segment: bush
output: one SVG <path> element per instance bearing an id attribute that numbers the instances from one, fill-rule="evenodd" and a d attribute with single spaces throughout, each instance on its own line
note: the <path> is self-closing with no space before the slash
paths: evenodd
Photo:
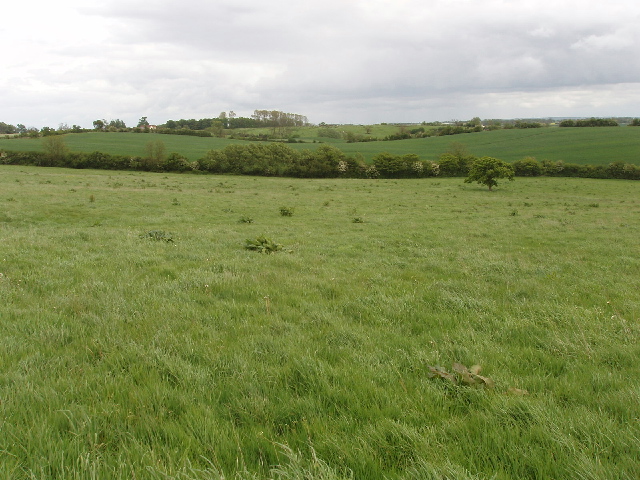
<path id="1" fill-rule="evenodd" d="M 445 153 L 439 157 L 439 174 L 442 176 L 464 176 L 468 175 L 471 164 L 476 160 L 476 156 L 451 153 Z"/>
<path id="2" fill-rule="evenodd" d="M 317 133 L 317 137 L 324 138 L 328 138 L 339 139 L 343 136 L 342 135 L 340 131 L 334 128 L 328 127 L 323 127 L 318 129 Z"/>
<path id="3" fill-rule="evenodd" d="M 614 162 L 610 164 L 606 167 L 607 178 L 622 179 L 640 179 L 640 169 L 634 165 L 628 164 L 620 161 L 618 162 Z"/>
<path id="4" fill-rule="evenodd" d="M 44 137 L 42 141 L 44 150 L 46 154 L 46 164 L 42 166 L 62 166 L 68 153 L 68 149 L 62 136 L 50 134 Z"/>
<path id="5" fill-rule="evenodd" d="M 513 162 L 512 166 L 513 166 L 516 176 L 537 176 L 541 175 L 543 170 L 541 164 L 533 157 L 527 157 L 523 159 Z"/>
<path id="6" fill-rule="evenodd" d="M 518 129 L 541 128 L 542 128 L 544 124 L 537 122 L 533 122 L 517 121 L 514 123 L 514 127 Z"/>
<path id="7" fill-rule="evenodd" d="M 388 178 L 398 178 L 410 176 L 411 170 L 411 166 L 407 164 L 401 156 L 388 153 L 389 152 L 383 152 L 373 157 L 373 164 L 381 176 Z"/>
<path id="8" fill-rule="evenodd" d="M 421 161 L 417 154 L 396 155 L 384 152 L 377 155 L 373 158 L 373 165 L 381 177 L 386 178 L 413 178 L 434 175 L 434 168 L 432 163 Z"/>
<path id="9" fill-rule="evenodd" d="M 161 166 L 163 171 L 179 172 L 183 172 L 193 170 L 194 165 L 187 159 L 177 153 L 171 153 L 167 159 L 163 162 Z"/>

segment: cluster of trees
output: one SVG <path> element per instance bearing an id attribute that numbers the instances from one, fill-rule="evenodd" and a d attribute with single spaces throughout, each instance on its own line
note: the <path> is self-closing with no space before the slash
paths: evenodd
<path id="1" fill-rule="evenodd" d="M 602 127 L 619 126 L 619 124 L 616 120 L 612 119 L 596 118 L 593 117 L 589 119 L 580 119 L 576 120 L 570 119 L 564 120 L 559 123 L 559 127 Z"/>
<path id="2" fill-rule="evenodd" d="M 271 135 L 261 134 L 259 139 L 264 140 L 276 138 L 287 138 L 291 128 L 310 125 L 306 116 L 274 110 L 255 110 L 251 117 L 239 117 L 232 111 L 228 112 L 222 112 L 215 118 L 169 120 L 156 128 L 150 125 L 147 117 L 140 117 L 136 127 L 128 127 L 122 119 L 98 119 L 93 122 L 93 130 L 103 132 L 142 132 L 147 133 L 153 130 L 158 133 L 203 136 L 214 136 L 225 137 L 225 130 L 245 128 L 271 128 Z M 35 128 L 27 128 L 20 124 L 16 126 L 0 122 L 0 134 L 17 134 L 35 137 L 67 133 L 76 133 L 90 131 L 74 124 L 72 127 L 62 123 L 57 130 L 49 127 L 44 127 L 39 130 Z"/>
<path id="3" fill-rule="evenodd" d="M 32 127 L 27 128 L 24 124 L 13 125 L 0 122 L 0 134 L 5 134 L 16 135 L 19 137 L 28 137 L 35 138 L 56 135 L 62 135 L 68 133 L 80 133 L 88 131 L 77 125 L 69 126 L 66 124 L 60 124 L 58 128 L 56 129 L 46 126 L 39 129 Z"/>
<path id="4" fill-rule="evenodd" d="M 118 131 L 126 131 L 127 127 L 124 121 L 120 119 L 111 120 L 107 122 L 107 120 L 102 120 L 98 119 L 98 120 L 93 121 L 93 126 L 96 131 L 109 131 L 113 132 Z"/>
<path id="5" fill-rule="evenodd" d="M 13 134 L 18 133 L 17 127 L 13 125 L 5 123 L 6 122 L 0 122 L 0 134 Z"/>
<path id="6" fill-rule="evenodd" d="M 277 110 L 255 110 L 251 117 L 239 117 L 232 111 L 228 112 L 222 112 L 215 118 L 169 120 L 159 127 L 175 130 L 180 129 L 203 130 L 212 128 L 218 123 L 223 129 L 252 128 L 264 128 L 303 127 L 309 124 L 307 117 L 299 114 L 287 113 Z"/>
<path id="7" fill-rule="evenodd" d="M 272 127 L 279 127 L 283 126 L 290 127 L 302 127 L 308 125 L 308 120 L 306 116 L 291 113 L 287 113 L 275 110 L 254 110 L 254 114 L 250 117 L 263 126 Z"/>
<path id="8" fill-rule="evenodd" d="M 169 120 L 163 124 L 158 127 L 165 128 L 170 130 L 189 129 L 187 130 L 201 131 L 212 127 L 214 121 L 218 120 L 214 118 L 205 118 L 201 119 L 191 119 Z"/>

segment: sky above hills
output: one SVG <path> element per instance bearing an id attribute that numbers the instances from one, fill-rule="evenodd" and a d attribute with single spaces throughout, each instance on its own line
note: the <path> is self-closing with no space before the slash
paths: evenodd
<path id="1" fill-rule="evenodd" d="M 155 125 L 170 119 L 216 117 L 220 112 L 233 110 L 238 116 L 250 116 L 255 109 L 274 109 L 305 115 L 314 123 L 349 123 L 412 122 L 480 118 L 524 118 L 562 116 L 640 116 L 640 3 L 636 0 L 611 0 L 607 2 L 516 0 L 231 0 L 152 1 L 110 0 L 34 0 L 3 5 L 0 40 L 3 47 L 0 80 L 0 121 L 38 127 L 76 124 L 90 128 L 94 119 L 122 119 L 131 127 L 144 115 Z"/>

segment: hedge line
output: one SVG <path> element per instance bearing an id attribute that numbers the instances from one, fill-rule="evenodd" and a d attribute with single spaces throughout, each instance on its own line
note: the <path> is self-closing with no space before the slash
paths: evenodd
<path id="1" fill-rule="evenodd" d="M 308 178 L 333 178 L 338 177 L 361 178 L 405 178 L 467 176 L 471 165 L 477 157 L 450 153 L 441 155 L 438 162 L 423 161 L 415 154 L 397 155 L 384 152 L 374 156 L 372 164 L 367 164 L 361 155 L 348 156 L 336 147 L 323 145 L 316 150 L 296 150 L 282 143 L 244 145 L 232 144 L 221 150 L 211 150 L 202 158 L 193 162 L 176 153 L 151 159 L 137 156 L 112 155 L 100 152 L 86 153 L 68 153 L 55 155 L 42 152 L 0 152 L 0 164 L 23 165 L 85 169 L 132 170 L 163 172 L 184 172 L 188 171 L 205 173 Z M 530 157 L 512 163 L 516 176 L 547 176 L 622 179 L 640 180 L 640 167 L 622 162 L 614 162 L 607 165 L 582 165 L 546 160 L 540 162 Z"/>

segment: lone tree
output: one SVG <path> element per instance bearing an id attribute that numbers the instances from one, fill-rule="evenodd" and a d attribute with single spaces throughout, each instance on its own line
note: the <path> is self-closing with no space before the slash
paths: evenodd
<path id="1" fill-rule="evenodd" d="M 465 183 L 469 183 L 476 182 L 480 184 L 488 186 L 490 192 L 493 187 L 498 185 L 497 179 L 506 178 L 513 182 L 515 173 L 513 166 L 501 160 L 491 157 L 486 156 L 475 160 L 472 164 L 470 168 L 468 177 L 465 179 Z"/>

